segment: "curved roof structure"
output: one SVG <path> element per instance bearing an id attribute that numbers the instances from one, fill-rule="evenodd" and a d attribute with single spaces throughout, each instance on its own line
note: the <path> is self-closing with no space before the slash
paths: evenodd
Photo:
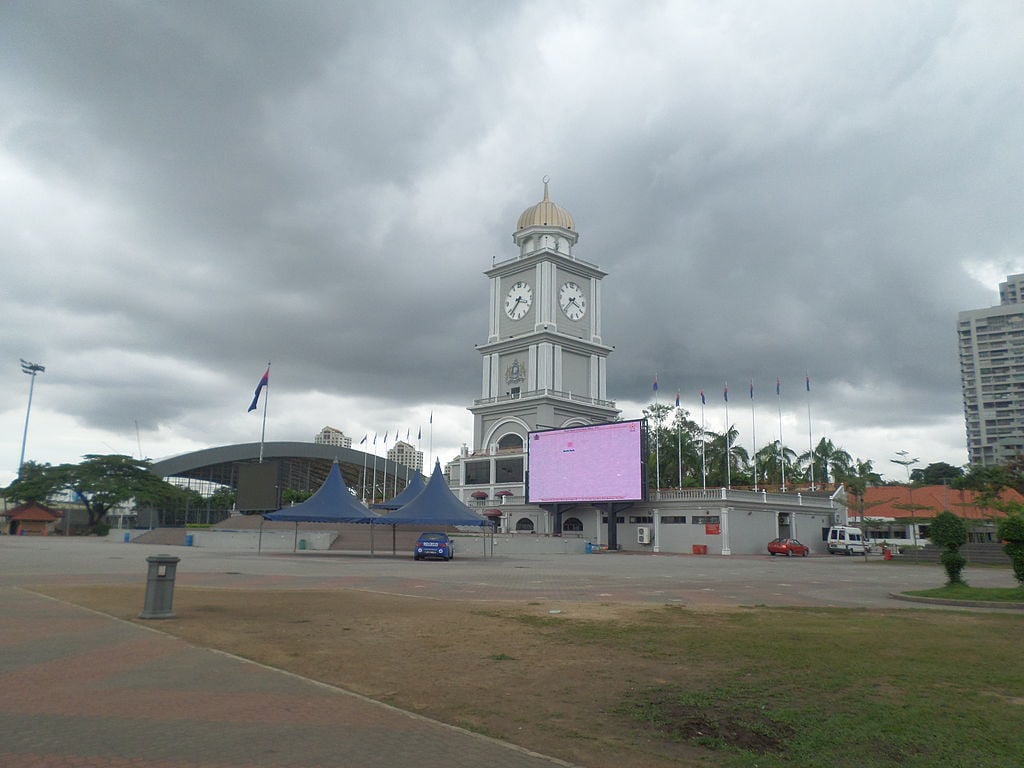
<path id="1" fill-rule="evenodd" d="M 520 216 L 517 223 L 517 232 L 532 227 L 560 227 L 568 230 L 575 231 L 575 227 L 572 215 L 549 199 L 548 180 L 545 176 L 544 185 L 544 196 L 542 201 L 526 209 Z"/>
<path id="2" fill-rule="evenodd" d="M 348 487 L 355 489 L 362 499 L 364 485 L 371 487 L 374 464 L 379 479 L 383 473 L 385 488 L 391 489 L 396 479 L 400 492 L 416 471 L 396 462 L 349 448 L 305 442 L 282 442 L 264 442 L 262 452 L 264 464 L 275 463 L 278 468 L 277 484 L 280 494 L 287 490 L 316 491 L 326 482 L 334 461 L 338 461 L 340 474 Z M 151 466 L 151 471 L 165 479 L 187 480 L 190 487 L 206 483 L 238 489 L 239 466 L 258 464 L 260 456 L 260 443 L 245 443 L 208 448 L 155 461 Z"/>

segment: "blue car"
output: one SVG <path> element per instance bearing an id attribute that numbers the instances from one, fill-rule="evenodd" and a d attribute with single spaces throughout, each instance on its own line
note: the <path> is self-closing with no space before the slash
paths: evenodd
<path id="1" fill-rule="evenodd" d="M 438 558 L 448 561 L 452 560 L 454 556 L 454 543 L 447 534 L 438 532 L 427 532 L 420 535 L 416 543 L 414 551 L 414 560 L 420 560 L 426 558 Z"/>

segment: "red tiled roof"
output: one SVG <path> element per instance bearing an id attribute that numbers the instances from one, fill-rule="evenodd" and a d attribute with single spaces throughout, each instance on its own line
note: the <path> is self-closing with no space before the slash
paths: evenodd
<path id="1" fill-rule="evenodd" d="M 5 513 L 9 520 L 16 521 L 43 522 L 50 522 L 63 518 L 63 513 L 38 502 L 25 502 L 9 510 Z"/>
<path id="2" fill-rule="evenodd" d="M 952 489 L 944 484 L 918 487 L 894 486 L 868 487 L 865 492 L 864 517 L 905 519 L 912 518 L 931 518 L 946 510 L 966 519 L 989 519 L 1003 516 L 1003 512 L 990 508 L 981 508 L 976 503 L 978 492 Z M 1012 489 L 1004 489 L 998 497 L 1003 501 L 1010 501 L 1024 504 L 1024 496 Z M 849 513 L 860 515 L 860 504 L 854 497 L 850 504 Z"/>

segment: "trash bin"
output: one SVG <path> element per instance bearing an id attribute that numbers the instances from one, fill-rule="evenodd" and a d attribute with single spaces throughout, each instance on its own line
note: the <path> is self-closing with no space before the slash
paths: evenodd
<path id="1" fill-rule="evenodd" d="M 130 542 L 130 535 L 128 532 L 124 532 L 126 533 L 123 533 L 123 542 L 127 543 Z"/>
<path id="2" fill-rule="evenodd" d="M 168 555 L 157 555 L 147 557 L 148 569 L 147 584 L 143 611 L 138 616 L 142 619 L 162 619 L 175 617 L 172 608 L 176 566 L 180 558 Z"/>
<path id="3" fill-rule="evenodd" d="M 883 547 L 883 554 L 884 560 L 892 560 L 892 550 L 888 547 Z"/>
<path id="4" fill-rule="evenodd" d="M 706 555 L 708 549 L 707 545 L 694 544 L 692 547 L 692 553 L 698 555 Z"/>
<path id="5" fill-rule="evenodd" d="M 298 543 L 298 549 L 301 550 L 306 550 L 307 548 L 307 541 L 304 539 L 300 539 Z"/>
<path id="6" fill-rule="evenodd" d="M 193 546 L 194 540 L 194 535 L 191 533 L 186 533 L 185 538 L 185 546 L 189 547 Z"/>

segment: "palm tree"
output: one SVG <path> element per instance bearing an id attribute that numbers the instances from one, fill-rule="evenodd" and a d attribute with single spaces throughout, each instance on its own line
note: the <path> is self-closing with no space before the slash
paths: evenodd
<path id="1" fill-rule="evenodd" d="M 795 474 L 794 470 L 798 455 L 792 450 L 782 445 L 780 440 L 774 440 L 761 448 L 756 454 L 756 462 L 761 480 L 766 484 L 781 485 L 783 481 L 783 469 L 787 478 L 792 478 Z"/>
<path id="2" fill-rule="evenodd" d="M 849 453 L 833 444 L 831 440 L 823 437 L 813 451 L 802 454 L 798 460 L 807 468 L 809 477 L 820 478 L 823 483 L 828 484 L 830 475 L 835 483 L 851 474 L 852 458 Z M 810 473 L 813 466 L 813 474 Z"/>
<path id="3" fill-rule="evenodd" d="M 730 486 L 734 483 L 741 484 L 750 484 L 749 469 L 749 453 L 741 446 L 737 444 L 738 430 L 732 425 L 726 433 L 717 433 L 709 430 L 706 434 L 706 456 L 708 471 L 708 485 Z"/>

